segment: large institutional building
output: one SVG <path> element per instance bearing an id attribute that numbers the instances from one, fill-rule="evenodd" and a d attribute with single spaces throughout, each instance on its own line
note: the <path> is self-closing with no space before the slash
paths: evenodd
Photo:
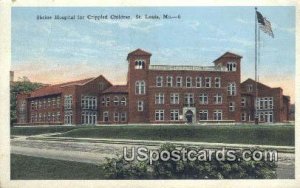
<path id="1" fill-rule="evenodd" d="M 282 88 L 272 88 L 249 79 L 241 83 L 241 56 L 233 53 L 227 52 L 213 62 L 213 66 L 192 66 L 150 65 L 151 53 L 138 49 L 128 54 L 128 72 L 126 85 L 113 85 L 102 75 L 92 78 L 43 87 L 30 93 L 25 93 L 17 95 L 17 125 L 68 124 L 84 125 L 93 124 L 149 123 L 154 124 L 194 123 L 219 122 L 253 122 L 256 112 L 260 122 L 281 122 L 288 121 L 290 101 L 288 96 L 283 95 Z M 255 87 L 257 83 L 258 97 L 256 98 Z"/>

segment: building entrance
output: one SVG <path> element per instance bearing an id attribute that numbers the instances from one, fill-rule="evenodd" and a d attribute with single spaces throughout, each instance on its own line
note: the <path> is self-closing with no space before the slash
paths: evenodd
<path id="1" fill-rule="evenodd" d="M 193 112 L 190 110 L 188 110 L 185 115 L 187 122 L 188 123 L 192 123 L 193 121 Z"/>

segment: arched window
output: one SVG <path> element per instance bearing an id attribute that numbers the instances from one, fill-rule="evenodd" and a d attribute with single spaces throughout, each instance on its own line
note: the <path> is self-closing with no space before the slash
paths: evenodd
<path id="1" fill-rule="evenodd" d="M 146 94 L 145 93 L 145 81 L 136 81 L 135 86 L 135 94 L 140 95 Z"/>
<path id="2" fill-rule="evenodd" d="M 144 69 L 145 67 L 145 61 L 143 60 L 136 60 L 135 63 L 135 69 Z"/>

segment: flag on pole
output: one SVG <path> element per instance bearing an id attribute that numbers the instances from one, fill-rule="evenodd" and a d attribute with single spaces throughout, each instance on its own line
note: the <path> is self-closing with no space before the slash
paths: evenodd
<path id="1" fill-rule="evenodd" d="M 262 31 L 269 35 L 273 38 L 274 38 L 274 33 L 273 35 L 272 27 L 270 21 L 268 21 L 265 17 L 264 18 L 260 12 L 256 11 L 257 18 L 257 22 L 260 24 L 259 27 Z"/>

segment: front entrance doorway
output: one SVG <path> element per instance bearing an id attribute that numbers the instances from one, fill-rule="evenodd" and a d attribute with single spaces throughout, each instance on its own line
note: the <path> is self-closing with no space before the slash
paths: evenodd
<path id="1" fill-rule="evenodd" d="M 188 124 L 189 123 L 193 123 L 193 112 L 190 110 L 188 110 L 185 114 L 185 116 Z"/>

